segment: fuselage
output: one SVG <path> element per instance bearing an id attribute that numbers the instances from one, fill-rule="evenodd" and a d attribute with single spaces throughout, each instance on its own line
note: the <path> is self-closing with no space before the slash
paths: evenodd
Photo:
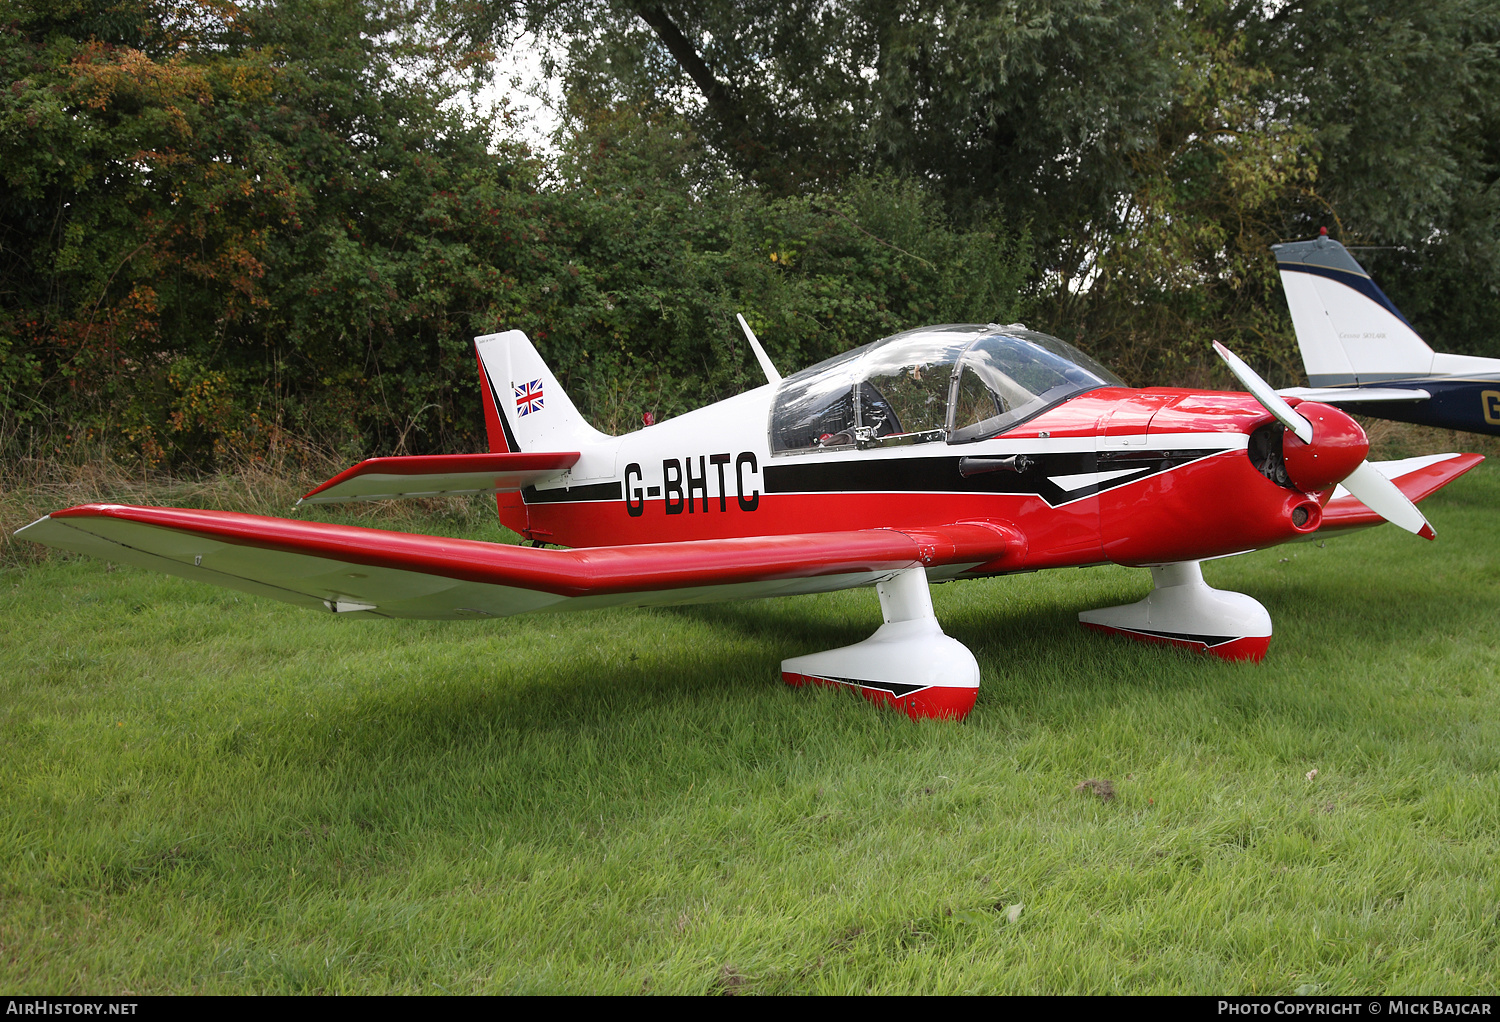
<path id="1" fill-rule="evenodd" d="M 981 574 L 1114 562 L 1135 565 L 1205 558 L 1283 542 L 1316 529 L 1322 497 L 1279 485 L 1256 468 L 1247 449 L 1253 433 L 1273 423 L 1269 414 L 1249 395 L 1179 389 L 1102 387 L 1074 396 L 989 439 L 954 444 L 941 438 L 897 445 L 773 452 L 768 425 L 776 387 L 766 386 L 647 428 L 587 447 L 564 481 L 527 489 L 504 517 L 531 540 L 582 547 L 860 529 L 933 527 L 972 520 L 1003 522 L 1024 534 L 1027 548 Z"/>

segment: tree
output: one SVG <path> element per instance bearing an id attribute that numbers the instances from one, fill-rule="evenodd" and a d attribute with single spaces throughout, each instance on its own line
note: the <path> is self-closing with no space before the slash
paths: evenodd
<path id="1" fill-rule="evenodd" d="M 0 212 L 5 291 L 0 297 L 0 341 L 6 349 L 4 407 L 12 430 L 61 422 L 72 440 L 88 434 L 154 463 L 207 465 L 230 449 L 255 452 L 288 428 L 360 446 L 403 447 L 422 428 L 439 447 L 449 432 L 472 435 L 473 380 L 437 368 L 470 358 L 465 339 L 503 270 L 470 259 L 468 239 L 530 218 L 528 171 L 515 155 L 489 153 L 489 124 L 468 122 L 443 104 L 452 91 L 421 67 L 431 48 L 408 39 L 414 13 L 396 6 L 295 0 L 237 8 L 211 0 L 59 0 L 1 10 L 0 57 L 9 87 L 0 95 L 0 161 L 6 181 Z"/>
<path id="2" fill-rule="evenodd" d="M 672 4 L 598 0 L 536 0 L 530 4 L 458 7 L 457 16 L 470 37 L 499 37 L 522 26 L 562 40 L 570 49 L 567 73 L 571 90 L 597 105 L 617 100 L 681 113 L 734 167 L 774 196 L 835 188 L 851 174 L 889 173 L 926 183 L 956 216 L 1001 212 L 1014 221 L 1028 220 L 1047 268 L 1059 242 L 1080 224 L 1109 216 L 1128 178 L 1130 154 L 1148 142 L 1155 120 L 1170 103 L 1179 18 L 1174 9 L 1114 0 L 1039 0 L 978 7 L 955 0 L 823 3 L 708 0 Z"/>
<path id="3" fill-rule="evenodd" d="M 1432 335 L 1453 350 L 1479 351 L 1496 344 L 1482 327 L 1500 316 L 1496 111 L 1500 96 L 1496 6 L 1488 0 L 1286 0 L 1271 4 L 1233 0 L 1144 5 L 1108 0 L 1022 0 L 979 6 L 947 0 L 792 2 L 534 0 L 482 7 L 483 19 L 465 22 L 475 36 L 521 24 L 567 42 L 573 94 L 679 112 L 751 183 L 776 195 L 836 191 L 850 175 L 885 171 L 922 183 L 956 219 L 979 210 L 1029 224 L 1037 255 L 1032 286 L 1052 327 L 1124 358 L 1146 376 L 1192 372 L 1207 335 L 1230 337 L 1293 376 L 1292 338 L 1267 245 L 1331 227 L 1351 243 L 1377 246 L 1369 259 L 1414 314 L 1430 317 Z"/>
<path id="4" fill-rule="evenodd" d="M 1306 237 L 1324 225 L 1351 246 L 1369 246 L 1359 257 L 1436 349 L 1500 356 L 1494 325 L 1500 320 L 1500 6 L 1486 0 L 1365 0 L 1333 4 L 1292 0 L 1267 17 L 1248 4 L 1229 8 L 1225 17 L 1245 33 L 1250 58 L 1275 75 L 1276 88 L 1264 92 L 1279 116 L 1294 118 L 1312 134 L 1310 148 L 1318 154 L 1318 198 L 1288 210 L 1287 237 Z"/>
<path id="5" fill-rule="evenodd" d="M 564 157 L 545 168 L 511 143 L 492 143 L 495 121 L 467 117 L 448 104 L 450 54 L 427 39 L 422 8 L 296 0 L 236 8 L 140 0 L 71 2 L 42 10 L 13 8 L 0 48 L 10 87 L 0 92 L 0 233 L 6 285 L 0 296 L 0 443 L 9 451 L 60 448 L 86 438 L 153 465 L 201 469 L 309 436 L 348 455 L 478 449 L 483 434 L 471 339 L 498 329 L 525 328 L 577 397 L 608 426 L 629 428 L 646 408 L 667 415 L 750 384 L 750 360 L 732 315 L 749 312 L 787 369 L 933 318 L 1012 318 L 1029 257 L 1025 236 L 989 217 L 955 224 L 926 192 L 890 178 L 853 178 L 839 194 L 773 196 L 740 183 L 677 115 L 620 105 L 579 106 Z"/>

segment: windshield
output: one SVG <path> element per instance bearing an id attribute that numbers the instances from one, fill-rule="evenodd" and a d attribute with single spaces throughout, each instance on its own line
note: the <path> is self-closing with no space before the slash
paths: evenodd
<path id="1" fill-rule="evenodd" d="M 857 348 L 798 373 L 783 381 L 771 408 L 772 453 L 807 452 L 832 448 L 889 446 L 945 440 L 953 444 L 991 437 L 1077 393 L 1122 382 L 1100 364 L 1058 338 L 1012 326 L 953 325 L 909 331 Z"/>

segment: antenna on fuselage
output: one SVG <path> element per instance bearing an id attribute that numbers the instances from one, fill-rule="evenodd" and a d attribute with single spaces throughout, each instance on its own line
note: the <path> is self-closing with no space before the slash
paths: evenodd
<path id="1" fill-rule="evenodd" d="M 768 355 L 756 336 L 742 315 L 737 313 L 736 317 L 759 363 L 769 382 L 773 384 L 781 382 L 782 376 L 775 368 Z"/>

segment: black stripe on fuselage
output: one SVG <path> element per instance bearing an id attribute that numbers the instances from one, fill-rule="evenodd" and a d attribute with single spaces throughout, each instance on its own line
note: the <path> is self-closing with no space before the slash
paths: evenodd
<path id="1" fill-rule="evenodd" d="M 1147 478 L 1220 453 L 1224 449 L 1181 449 L 1161 451 L 1136 450 L 1026 454 L 1030 463 L 1023 472 L 998 471 L 964 477 L 959 470 L 960 457 L 952 456 L 769 465 L 765 470 L 766 494 L 917 492 L 1035 495 L 1054 507 Z M 619 501 L 623 498 L 623 484 L 618 481 L 542 489 L 527 487 L 521 491 L 525 504 Z M 1124 472 L 1101 483 L 1066 489 L 1052 479 L 1096 472 Z"/>
<path id="2" fill-rule="evenodd" d="M 540 490 L 534 487 L 524 487 L 521 492 L 523 501 L 528 504 L 616 501 L 623 499 L 623 487 L 621 482 L 616 481 L 564 487 L 557 487 Z"/>
<path id="3" fill-rule="evenodd" d="M 899 459 L 768 465 L 764 472 L 767 494 L 843 492 L 926 492 L 1036 495 L 1054 507 L 1224 452 L 1220 449 L 1183 449 L 1179 450 L 1046 453 L 1027 453 L 1030 464 L 1022 472 L 998 471 L 964 477 L 959 470 L 960 457 L 918 457 Z M 1066 490 L 1051 478 L 1117 470 L 1129 473 L 1099 483 Z"/>

